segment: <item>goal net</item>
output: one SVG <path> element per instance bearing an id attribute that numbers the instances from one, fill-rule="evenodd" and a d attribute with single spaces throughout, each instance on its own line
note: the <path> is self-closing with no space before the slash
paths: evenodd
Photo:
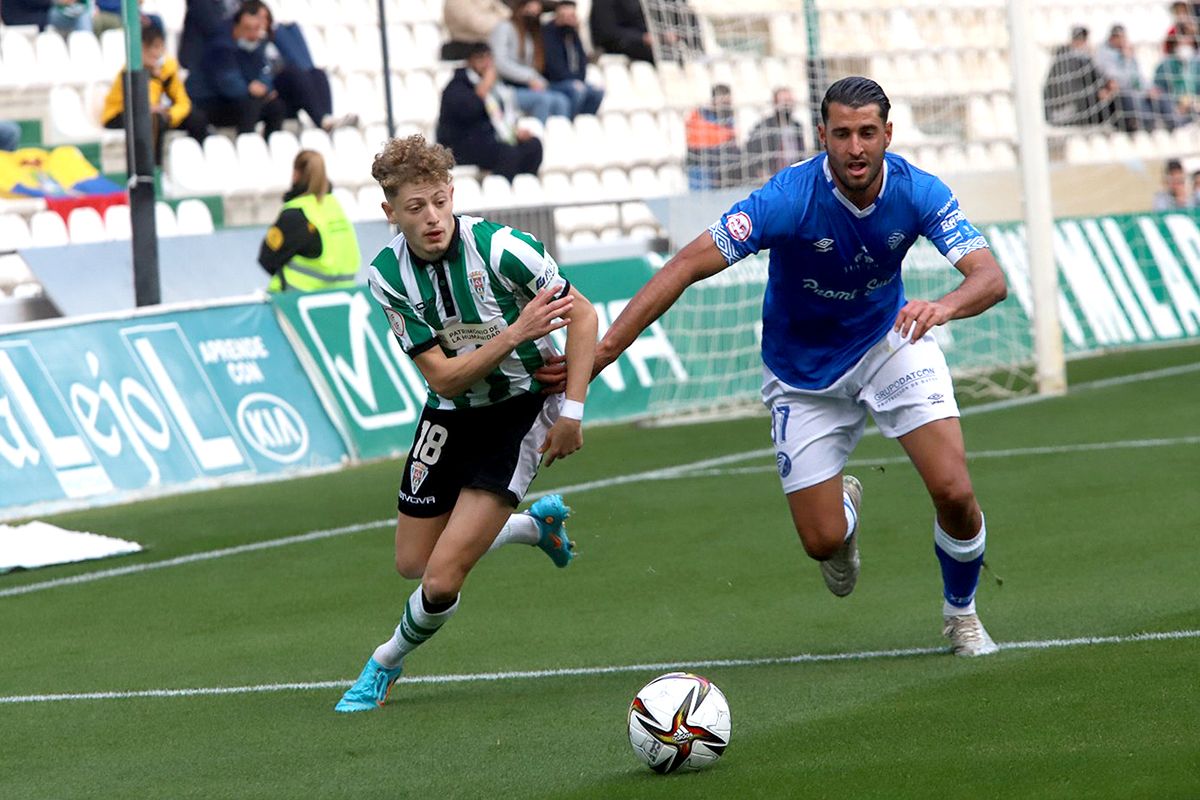
<path id="1" fill-rule="evenodd" d="M 1008 5 L 997 0 L 960 4 L 849 2 L 845 0 L 744 0 L 734 4 L 709 0 L 642 0 L 666 105 L 660 112 L 665 124 L 685 131 L 688 192 L 666 205 L 672 253 L 716 220 L 721 212 L 786 165 L 816 153 L 820 100 L 829 84 L 847 75 L 866 75 L 879 81 L 891 99 L 892 151 L 940 177 L 955 191 L 966 215 L 985 233 L 1009 280 L 1010 299 L 976 318 L 956 321 L 935 331 L 951 365 L 960 397 L 994 397 L 1033 392 L 1036 360 L 1032 330 L 1033 303 L 1024 236 L 1019 134 L 1009 47 Z M 1162 165 L 1170 158 L 1183 158 L 1188 174 L 1200 167 L 1200 131 L 1187 115 L 1186 102 L 1151 100 L 1149 90 L 1123 96 L 1098 52 L 1114 25 L 1126 25 L 1125 52 L 1136 57 L 1142 89 L 1154 84 L 1171 19 L 1165 3 L 1140 2 L 1116 9 L 1031 3 L 1035 66 L 1048 130 L 1055 216 L 1094 216 L 1148 211 Z M 651 412 L 663 416 L 724 411 L 757 404 L 762 370 L 758 352 L 766 254 L 689 289 L 663 321 L 689 376 L 681 380 L 666 372 L 656 377 Z M 935 298 L 957 285 L 962 276 L 923 239 L 909 253 L 904 266 L 906 293 L 911 298 Z M 1066 337 L 1067 354 L 1111 345 L 1084 324 L 1081 338 Z M 1058 309 L 1086 316 L 1087 298 L 1067 290 Z M 1086 58 L 1066 53 L 1079 26 L 1089 30 Z M 1062 231 L 1055 230 L 1055 255 L 1070 251 Z M 1153 270 L 1151 254 L 1137 253 L 1142 266 Z M 1128 168 L 1133 156 L 1143 159 L 1138 169 Z"/>

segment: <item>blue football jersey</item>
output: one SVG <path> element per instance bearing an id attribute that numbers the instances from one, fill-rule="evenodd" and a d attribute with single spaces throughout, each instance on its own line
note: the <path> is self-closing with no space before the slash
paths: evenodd
<path id="1" fill-rule="evenodd" d="M 824 153 L 783 170 L 750 196 L 736 204 L 708 231 L 729 264 L 765 249 L 770 249 L 768 279 L 764 300 L 762 353 L 765 365 L 787 384 L 803 389 L 828 388 L 886 334 L 906 300 L 901 279 L 901 263 L 918 235 L 926 236 L 952 264 L 971 251 L 988 247 L 985 238 L 961 213 L 957 199 L 940 179 L 915 167 L 897 155 L 886 153 L 883 168 L 883 186 L 874 204 L 860 210 L 837 190 Z"/>

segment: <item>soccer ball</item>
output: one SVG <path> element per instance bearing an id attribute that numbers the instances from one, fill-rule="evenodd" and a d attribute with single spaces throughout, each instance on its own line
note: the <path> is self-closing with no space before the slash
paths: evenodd
<path id="1" fill-rule="evenodd" d="M 704 677 L 684 672 L 672 672 L 653 679 L 638 692 L 630 706 L 628 720 L 630 742 L 638 756 L 654 771 L 663 774 L 679 770 L 697 770 L 710 764 L 720 757 L 728 745 L 731 731 L 731 716 L 726 698 L 718 687 Z"/>

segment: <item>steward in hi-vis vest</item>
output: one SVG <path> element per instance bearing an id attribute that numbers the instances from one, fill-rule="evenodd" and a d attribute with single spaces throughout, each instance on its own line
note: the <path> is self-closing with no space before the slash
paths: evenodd
<path id="1" fill-rule="evenodd" d="M 353 287 L 362 261 L 354 228 L 337 199 L 332 195 L 325 175 L 323 158 L 315 151 L 301 151 L 295 162 L 292 189 L 286 196 L 283 210 L 264 238 L 258 261 L 272 277 L 267 289 L 272 292 L 295 290 L 304 292 Z"/>

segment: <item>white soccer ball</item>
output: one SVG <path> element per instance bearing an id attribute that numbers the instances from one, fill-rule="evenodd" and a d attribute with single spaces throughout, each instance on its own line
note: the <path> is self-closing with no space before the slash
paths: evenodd
<path id="1" fill-rule="evenodd" d="M 680 770 L 697 770 L 710 764 L 720 757 L 728 745 L 731 731 L 731 718 L 727 700 L 719 688 L 704 677 L 684 672 L 672 672 L 654 679 L 639 691 L 631 704 L 628 716 L 630 742 L 638 756 L 654 771 L 663 774 Z"/>

